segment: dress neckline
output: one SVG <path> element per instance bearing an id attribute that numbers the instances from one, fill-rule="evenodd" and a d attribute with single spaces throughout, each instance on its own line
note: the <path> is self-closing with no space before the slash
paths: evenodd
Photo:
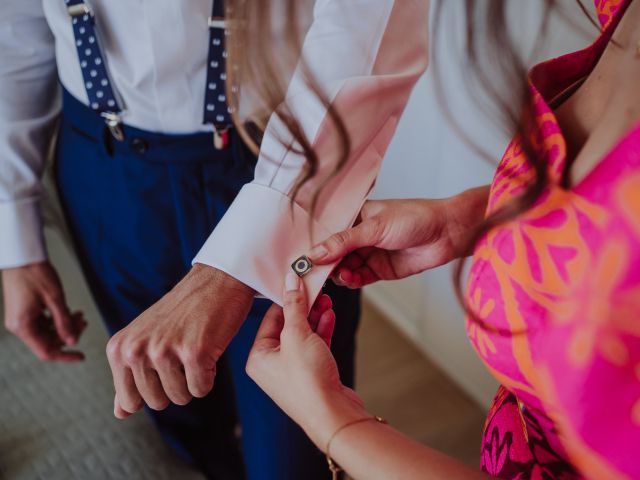
<path id="1" fill-rule="evenodd" d="M 576 191 L 591 178 L 625 141 L 629 137 L 640 132 L 640 121 L 636 122 L 603 156 L 601 160 L 595 165 L 577 183 L 564 187 L 563 182 L 567 159 L 567 143 L 554 110 L 558 99 L 566 91 L 584 80 L 590 75 L 603 54 L 631 0 L 624 0 L 615 13 L 605 25 L 597 39 L 585 48 L 538 64 L 531 69 L 528 75 L 536 124 L 535 132 L 532 132 L 534 144 L 539 145 L 542 153 L 546 160 L 549 179 L 554 186 L 569 191 Z M 565 102 L 574 92 L 562 100 Z"/>

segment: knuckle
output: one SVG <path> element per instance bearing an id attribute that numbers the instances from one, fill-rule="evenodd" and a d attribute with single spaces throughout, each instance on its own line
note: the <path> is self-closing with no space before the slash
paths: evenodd
<path id="1" fill-rule="evenodd" d="M 144 358 L 146 354 L 145 347 L 143 344 L 135 342 L 122 345 L 121 352 L 122 358 L 129 364 L 138 363 Z"/>
<path id="2" fill-rule="evenodd" d="M 305 294 L 300 290 L 292 290 L 286 292 L 285 299 L 288 304 L 298 304 L 305 300 Z"/>
<path id="3" fill-rule="evenodd" d="M 153 364 L 160 364 L 166 362 L 170 357 L 170 349 L 168 345 L 162 344 L 158 344 L 150 347 L 148 353 L 149 358 Z"/>
<path id="4" fill-rule="evenodd" d="M 192 349 L 185 352 L 183 356 L 183 362 L 187 367 L 197 369 L 202 368 L 205 364 L 206 360 L 206 356 L 204 352 L 200 349 Z"/>
<path id="5" fill-rule="evenodd" d="M 286 293 L 285 298 L 285 305 L 288 307 L 299 307 L 305 304 L 306 299 L 303 293 L 298 291 L 292 291 Z"/>
<path id="6" fill-rule="evenodd" d="M 121 340 L 119 335 L 116 335 L 110 339 L 107 344 L 106 348 L 106 352 L 107 358 L 111 361 L 118 359 L 120 355 L 121 349 Z"/>
<path id="7" fill-rule="evenodd" d="M 335 234 L 331 237 L 329 241 L 337 248 L 344 246 L 348 243 L 350 237 L 348 231 L 342 231 Z"/>
<path id="8" fill-rule="evenodd" d="M 381 234 L 384 228 L 384 226 L 381 217 L 375 216 L 367 220 L 365 226 L 366 230 L 365 231 L 369 237 L 373 240 L 377 239 Z"/>

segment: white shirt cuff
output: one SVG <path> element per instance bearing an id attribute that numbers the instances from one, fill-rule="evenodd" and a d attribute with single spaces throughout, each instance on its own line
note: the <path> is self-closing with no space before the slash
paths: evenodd
<path id="1" fill-rule="evenodd" d="M 4 269 L 22 266 L 43 261 L 47 259 L 46 249 L 43 235 L 41 215 L 38 200 L 29 199 L 13 202 L 0 202 L 0 269 Z"/>
<path id="2" fill-rule="evenodd" d="M 254 289 L 260 295 L 282 305 L 284 277 L 291 270 L 291 264 L 299 257 L 309 251 L 313 244 L 310 235 L 310 216 L 305 210 L 279 191 L 257 184 L 251 183 L 244 186 L 216 228 L 198 253 L 193 262 L 205 264 L 221 270 Z M 315 266 L 303 277 L 310 306 L 320 292 L 334 265 Z M 330 236 L 332 232 L 312 219 L 312 229 L 314 240 L 318 242 Z"/>

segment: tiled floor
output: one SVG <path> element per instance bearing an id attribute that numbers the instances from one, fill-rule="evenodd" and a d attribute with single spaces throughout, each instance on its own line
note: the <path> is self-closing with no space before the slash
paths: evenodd
<path id="1" fill-rule="evenodd" d="M 480 437 L 486 413 L 404 338 L 374 307 L 365 302 L 362 323 L 359 334 L 358 367 L 358 391 L 364 397 L 368 410 L 387 419 L 390 424 L 418 441 L 451 455 L 474 467 L 479 465 Z"/>

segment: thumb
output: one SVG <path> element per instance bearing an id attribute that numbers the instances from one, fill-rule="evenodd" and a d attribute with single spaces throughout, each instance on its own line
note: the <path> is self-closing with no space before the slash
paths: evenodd
<path id="1" fill-rule="evenodd" d="M 283 304 L 284 318 L 284 329 L 291 329 L 303 334 L 311 333 L 312 331 L 308 321 L 308 302 L 304 285 L 300 278 L 293 272 L 289 272 L 286 277 L 285 282 L 285 288 Z"/>
<path id="2" fill-rule="evenodd" d="M 257 346 L 269 348 L 279 345 L 280 335 L 284 325 L 284 317 L 282 308 L 278 305 L 274 303 L 269 309 L 265 315 L 258 329 L 254 343 L 254 347 Z"/>
<path id="3" fill-rule="evenodd" d="M 77 337 L 74 320 L 67 306 L 64 295 L 60 289 L 52 294 L 45 294 L 43 299 L 46 307 L 49 311 L 53 320 L 58 336 L 68 345 L 74 345 L 77 341 Z"/>
<path id="4" fill-rule="evenodd" d="M 374 246 L 378 243 L 380 235 L 379 223 L 375 217 L 365 220 L 352 228 L 336 233 L 321 243 L 317 245 L 309 252 L 308 256 L 312 263 L 319 265 L 329 264 L 339 260 L 351 252 L 357 249 L 370 246 Z"/>

